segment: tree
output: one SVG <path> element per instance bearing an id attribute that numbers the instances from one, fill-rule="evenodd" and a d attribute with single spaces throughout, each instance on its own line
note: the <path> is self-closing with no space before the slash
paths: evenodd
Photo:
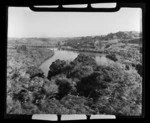
<path id="1" fill-rule="evenodd" d="M 118 60 L 115 54 L 110 54 L 112 55 L 109 54 L 105 56 L 111 60 L 112 60 L 116 62 Z"/>
<path id="2" fill-rule="evenodd" d="M 19 46 L 16 46 L 17 52 L 20 53 L 26 53 L 28 50 L 26 46 L 27 45 L 23 45 Z"/>
<path id="3" fill-rule="evenodd" d="M 18 101 L 13 100 L 10 96 L 7 96 L 7 108 L 6 113 L 9 114 L 23 114 L 23 110 L 21 106 L 21 103 L 17 100 Z"/>
<path id="4" fill-rule="evenodd" d="M 72 67 L 72 71 L 71 69 L 69 73 L 67 76 L 69 78 L 75 78 L 80 79 L 89 75 L 92 73 L 94 72 L 92 71 L 94 71 L 92 66 L 88 65 L 78 64 L 76 66 L 75 65 L 73 69 Z"/>
<path id="5" fill-rule="evenodd" d="M 94 57 L 93 56 L 89 56 L 84 54 L 79 54 L 74 60 L 73 62 L 75 65 L 79 63 L 83 64 L 84 65 L 91 65 L 93 67 L 97 65 Z"/>
<path id="6" fill-rule="evenodd" d="M 77 96 L 73 95 L 68 95 L 64 97 L 60 100 L 60 102 L 64 107 L 68 109 L 68 114 L 85 114 L 89 115 L 87 114 L 91 114 L 95 111 L 91 109 L 90 106 L 93 102 L 93 101 L 84 97 Z"/>
<path id="7" fill-rule="evenodd" d="M 103 92 L 105 92 L 103 96 L 107 97 L 109 101 L 104 109 L 106 112 L 112 114 L 110 113 L 121 115 L 140 115 L 141 113 L 140 106 L 141 108 L 141 102 L 142 94 L 141 92 L 142 88 L 141 81 L 142 81 L 140 76 L 134 70 L 132 71 L 125 71 L 120 69 L 120 70 L 115 66 L 113 66 L 113 74 L 109 74 L 109 76 L 112 75 L 111 77 L 112 81 L 106 85 L 109 87 Z M 136 112 L 137 111 L 139 112 Z"/>
<path id="8" fill-rule="evenodd" d="M 34 66 L 30 66 L 32 67 L 28 67 L 27 72 L 25 72 L 29 74 L 31 79 L 37 76 L 40 77 L 44 78 L 42 77 L 44 77 L 44 72 L 40 69 Z"/>
<path id="9" fill-rule="evenodd" d="M 79 94 L 84 96 L 87 97 L 91 98 L 96 99 L 101 95 L 101 90 L 105 89 L 107 86 L 105 82 L 103 81 L 101 81 L 101 73 L 99 72 L 95 72 L 93 73 L 87 77 L 81 79 L 81 81 L 77 83 L 77 90 L 79 93 Z"/>
<path id="10" fill-rule="evenodd" d="M 48 79 L 50 80 L 52 76 L 56 76 L 55 75 L 68 72 L 70 70 L 70 66 L 69 65 L 66 61 L 57 59 L 56 61 L 51 64 L 49 68 L 50 68 L 50 69 L 48 73 Z"/>
<path id="11" fill-rule="evenodd" d="M 48 81 L 43 84 L 43 89 L 46 94 L 46 95 L 51 96 L 56 96 L 57 93 L 58 95 L 58 86 L 55 82 L 51 81 Z"/>
<path id="12" fill-rule="evenodd" d="M 75 86 L 72 80 L 65 77 L 59 77 L 59 78 L 55 80 L 55 82 L 58 86 L 58 96 L 57 94 L 58 98 L 59 99 L 60 99 L 66 95 L 72 92 L 73 90 L 74 92 L 74 86 Z"/>

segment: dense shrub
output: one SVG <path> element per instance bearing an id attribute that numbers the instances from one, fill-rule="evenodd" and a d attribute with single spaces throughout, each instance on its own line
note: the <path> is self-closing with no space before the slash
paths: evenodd
<path id="1" fill-rule="evenodd" d="M 23 114 L 23 110 L 21 106 L 21 103 L 19 101 L 15 101 L 9 96 L 7 96 L 7 108 L 6 113 L 11 114 Z"/>
<path id="2" fill-rule="evenodd" d="M 102 83 L 99 81 L 100 73 L 96 72 L 98 73 L 94 73 L 91 75 L 82 79 L 81 82 L 77 83 L 77 89 L 80 95 L 82 95 L 86 97 L 94 98 L 100 95 L 100 91 L 99 90 L 103 88 L 105 88 L 105 87 L 104 83 Z"/>
<path id="3" fill-rule="evenodd" d="M 77 66 L 76 64 L 72 70 L 71 69 L 68 75 L 67 76 L 67 77 L 72 78 L 76 78 L 80 79 L 89 75 L 92 73 L 93 73 L 93 67 L 88 65 L 77 64 Z"/>
<path id="4" fill-rule="evenodd" d="M 66 61 L 57 59 L 56 61 L 52 63 L 50 67 L 49 67 L 51 71 L 55 71 L 59 73 L 62 72 L 62 71 L 66 65 Z"/>
<path id="5" fill-rule="evenodd" d="M 13 98 L 14 100 L 18 100 L 22 103 L 26 102 L 26 101 L 30 100 L 28 93 L 28 91 L 24 89 L 20 90 L 17 94 L 14 94 Z"/>
<path id="6" fill-rule="evenodd" d="M 66 96 L 60 100 L 61 104 L 70 111 L 69 112 L 69 113 L 74 114 L 90 114 L 94 112 L 95 111 L 91 109 L 90 106 L 93 102 L 93 101 L 84 97 L 76 96 L 72 95 L 68 95 Z"/>
<path id="7" fill-rule="evenodd" d="M 117 60 L 117 58 L 115 54 L 108 54 L 110 55 L 106 55 L 106 57 L 116 62 Z"/>
<path id="8" fill-rule="evenodd" d="M 142 65 L 140 67 L 135 65 L 136 70 L 132 69 L 127 70 L 119 63 L 115 62 L 106 66 L 98 65 L 93 57 L 81 54 L 77 58 L 69 63 L 65 61 L 61 60 L 57 60 L 51 64 L 49 72 L 48 79 L 44 76 L 41 70 L 34 66 L 28 67 L 25 69 L 14 69 L 12 74 L 9 76 L 7 84 L 8 85 L 7 92 L 7 113 L 12 114 L 36 114 L 40 113 L 57 114 L 105 114 L 128 115 L 141 115 L 142 111 L 142 80 L 140 72 Z"/>
<path id="9" fill-rule="evenodd" d="M 141 77 L 135 72 L 137 71 L 131 71 L 127 72 L 118 66 L 114 65 L 116 66 L 103 67 L 99 68 L 99 72 L 95 73 L 90 76 L 83 79 L 82 80 L 77 86 L 77 89 L 81 95 L 92 98 L 96 101 L 96 105 L 98 104 L 99 106 L 94 107 L 99 109 L 97 109 L 98 111 L 102 113 L 113 114 L 124 115 L 122 114 L 131 115 L 137 114 L 140 115 L 141 113 L 140 107 L 141 105 L 141 95 L 142 97 L 141 88 Z M 132 106 L 132 110 L 123 110 L 126 109 L 123 107 L 129 107 L 127 108 L 131 109 Z M 100 102 L 101 98 L 103 99 L 107 99 L 106 102 L 104 100 Z M 132 113 L 136 111 L 134 110 L 138 110 L 138 112 L 134 113 Z M 131 101 L 134 105 L 130 104 Z"/>
<path id="10" fill-rule="evenodd" d="M 96 66 L 96 62 L 93 56 L 83 55 L 85 54 L 79 54 L 75 59 L 73 62 L 76 66 L 76 64 L 89 65 L 93 67 Z"/>
<path id="11" fill-rule="evenodd" d="M 28 49 L 26 45 L 22 45 L 20 46 L 16 46 L 17 52 L 20 53 L 27 53 Z"/>
<path id="12" fill-rule="evenodd" d="M 34 78 L 36 76 L 40 77 L 44 77 L 44 74 L 42 70 L 34 66 L 30 66 L 32 67 L 28 67 L 27 72 L 30 76 L 30 78 Z"/>
<path id="13" fill-rule="evenodd" d="M 55 83 L 58 87 L 58 94 L 57 95 L 58 99 L 60 99 L 68 94 L 75 93 L 76 89 L 75 88 L 76 83 L 73 82 L 72 79 L 69 79 L 62 75 L 60 76 L 56 76 L 54 82 L 55 80 Z"/>
<path id="14" fill-rule="evenodd" d="M 92 57 L 81 54 L 76 58 L 75 59 L 75 60 L 68 64 L 67 62 L 63 60 L 59 60 L 59 59 L 52 63 L 49 68 L 50 68 L 49 72 L 48 73 L 48 79 L 50 80 L 52 76 L 55 76 L 62 73 L 66 74 L 67 76 L 71 78 L 71 77 L 82 78 L 80 77 L 85 76 L 93 72 L 93 69 L 97 68 L 96 67 L 96 62 L 94 58 Z"/>
<path id="15" fill-rule="evenodd" d="M 137 64 L 136 67 L 135 67 L 140 76 L 143 76 L 143 69 L 141 64 Z"/>
<path id="16" fill-rule="evenodd" d="M 51 79 L 51 77 L 62 73 L 67 73 L 71 68 L 70 67 L 72 66 L 68 65 L 68 63 L 66 61 L 57 59 L 56 61 L 51 64 L 49 68 L 50 68 L 49 72 L 48 73 L 48 79 Z"/>
<path id="17" fill-rule="evenodd" d="M 56 96 L 57 93 L 58 95 L 58 86 L 55 82 L 49 81 L 45 82 L 43 85 L 43 89 L 46 94 L 46 95 L 51 96 Z"/>

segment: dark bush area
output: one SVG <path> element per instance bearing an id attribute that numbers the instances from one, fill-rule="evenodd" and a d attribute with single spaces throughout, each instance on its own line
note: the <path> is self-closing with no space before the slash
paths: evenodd
<path id="1" fill-rule="evenodd" d="M 26 72 L 27 73 L 30 75 L 31 79 L 37 76 L 40 77 L 44 77 L 44 74 L 42 70 L 34 66 L 31 66 L 30 68 L 29 66 Z"/>
<path id="2" fill-rule="evenodd" d="M 49 66 L 50 70 L 48 74 L 48 78 L 50 79 L 51 77 L 61 73 L 66 73 L 71 69 L 71 65 L 68 65 L 66 61 L 60 60 L 59 59 L 57 60 L 51 64 L 50 68 Z"/>
<path id="3" fill-rule="evenodd" d="M 139 74 L 139 75 L 143 76 L 143 72 L 142 74 L 143 69 L 141 64 L 137 64 L 135 68 L 136 68 L 136 69 Z"/>
<path id="4" fill-rule="evenodd" d="M 93 114 L 101 113 L 99 114 L 106 114 L 127 115 L 140 115 L 141 113 L 141 84 L 142 80 L 140 76 L 134 70 L 132 71 L 128 71 L 128 72 L 123 68 L 116 64 L 108 66 L 98 66 L 93 62 L 91 57 L 91 62 L 85 63 L 89 60 L 89 56 L 83 55 L 79 55 L 74 61 L 70 62 L 71 63 L 66 66 L 70 66 L 70 69 L 68 69 L 68 72 L 61 71 L 49 79 L 50 81 L 54 81 L 54 82 L 57 86 L 58 91 L 55 97 L 56 100 L 60 100 L 61 105 L 64 105 L 70 108 L 67 111 L 67 113 L 71 112 L 75 112 L 78 113 L 77 109 L 74 110 L 72 106 L 73 105 L 78 107 L 79 105 L 76 103 L 71 102 L 71 107 L 69 101 L 66 105 L 62 100 L 66 99 L 66 97 L 70 96 L 79 97 L 82 99 L 84 98 L 86 102 L 88 111 L 83 108 L 85 107 L 79 106 L 82 107 L 79 111 L 79 113 L 82 108 L 82 112 L 88 114 L 92 113 Z M 60 62 L 59 60 L 58 65 L 60 65 L 60 63 L 65 63 L 64 61 Z M 83 105 L 81 102 L 81 105 L 85 106 L 85 102 Z M 62 68 L 63 64 L 60 68 Z M 90 102 L 88 101 L 91 100 Z"/>
<path id="5" fill-rule="evenodd" d="M 106 57 L 116 62 L 117 60 L 117 58 L 115 54 L 108 54 L 110 55 L 106 55 Z"/>

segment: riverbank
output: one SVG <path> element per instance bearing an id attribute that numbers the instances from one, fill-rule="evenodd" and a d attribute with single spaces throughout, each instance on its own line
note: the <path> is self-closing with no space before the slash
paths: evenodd
<path id="1" fill-rule="evenodd" d="M 18 47 L 11 49 L 13 48 L 8 48 L 7 51 L 7 67 L 13 69 L 11 70 L 15 70 L 19 71 L 20 68 L 24 68 L 26 69 L 31 66 L 34 66 L 38 68 L 40 65 L 48 59 L 52 57 L 54 55 L 54 51 L 49 49 L 43 48 L 28 47 L 24 45 Z"/>
<path id="2" fill-rule="evenodd" d="M 54 51 L 46 48 L 42 48 L 38 49 L 40 48 L 35 48 L 35 52 L 33 53 L 36 53 L 31 55 L 34 56 L 34 60 L 37 67 L 38 67 L 44 62 L 48 59 L 52 57 L 54 55 Z"/>
<path id="3" fill-rule="evenodd" d="M 88 49 L 77 49 L 69 47 L 69 48 L 67 47 L 63 47 L 61 48 L 62 50 L 71 51 L 87 53 L 92 53 L 103 54 L 116 57 L 117 56 L 120 60 L 120 58 L 123 59 L 119 61 L 121 62 L 125 60 L 127 60 L 138 63 L 143 63 L 141 62 L 142 56 L 142 55 L 139 50 L 138 48 L 134 48 L 134 44 L 133 46 L 131 45 L 127 45 L 123 47 L 116 44 L 113 45 L 111 45 L 111 47 L 103 49 L 104 50 Z M 114 58 L 116 62 L 116 60 L 118 59 Z"/>
<path id="4" fill-rule="evenodd" d="M 44 48 L 28 47 L 24 45 L 17 47 L 13 48 L 7 48 L 7 93 L 6 91 L 7 97 L 7 113 L 10 114 L 30 114 L 32 113 L 30 112 L 35 113 L 26 109 L 29 109 L 22 104 L 23 100 L 18 101 L 18 100 L 14 99 L 16 98 L 16 95 L 18 95 L 23 91 L 29 92 L 31 93 L 36 92 L 34 88 L 41 88 L 44 83 L 48 81 L 46 77 L 43 74 L 43 72 L 38 66 L 54 55 L 54 51 L 49 49 Z M 31 110 L 34 110 L 36 106 L 36 105 L 31 104 L 27 103 Z M 32 96 L 35 100 L 36 98 L 36 97 L 32 95 L 29 96 Z M 22 97 L 23 97 L 23 95 L 19 95 Z"/>
<path id="5" fill-rule="evenodd" d="M 41 63 L 37 66 L 39 67 L 46 61 L 52 57 L 53 57 L 55 53 L 54 53 L 53 49 L 51 54 L 50 52 L 50 55 L 41 61 Z"/>
<path id="6" fill-rule="evenodd" d="M 81 49 L 67 48 L 63 48 L 65 47 L 61 48 L 61 50 L 75 51 L 78 52 L 85 52 L 98 53 L 109 53 L 105 51 L 101 51 L 90 49 Z"/>

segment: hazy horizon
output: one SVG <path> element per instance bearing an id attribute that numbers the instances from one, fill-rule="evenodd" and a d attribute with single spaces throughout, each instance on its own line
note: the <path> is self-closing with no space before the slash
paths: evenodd
<path id="1" fill-rule="evenodd" d="M 141 32 L 142 17 L 141 15 L 142 13 L 140 8 L 123 8 L 118 11 L 119 12 L 106 13 L 102 12 L 98 13 L 88 12 L 89 13 L 77 12 L 79 13 L 73 12 L 34 12 L 29 9 L 30 8 L 24 7 L 9 7 L 8 10 L 8 38 L 67 38 L 76 37 L 95 36 L 106 35 L 110 33 L 115 33 L 119 31 L 134 31 Z"/>
<path id="2" fill-rule="evenodd" d="M 96 35 L 89 35 L 83 36 L 79 36 L 65 37 L 34 37 L 36 36 L 32 37 L 7 37 L 10 38 L 72 38 L 85 37 L 92 36 L 90 37 L 99 36 L 104 36 L 111 33 L 124 32 L 136 32 L 141 33 L 141 31 L 136 31 L 133 30 L 129 31 L 123 31 L 111 32 L 106 34 L 100 35 L 102 34 Z"/>

